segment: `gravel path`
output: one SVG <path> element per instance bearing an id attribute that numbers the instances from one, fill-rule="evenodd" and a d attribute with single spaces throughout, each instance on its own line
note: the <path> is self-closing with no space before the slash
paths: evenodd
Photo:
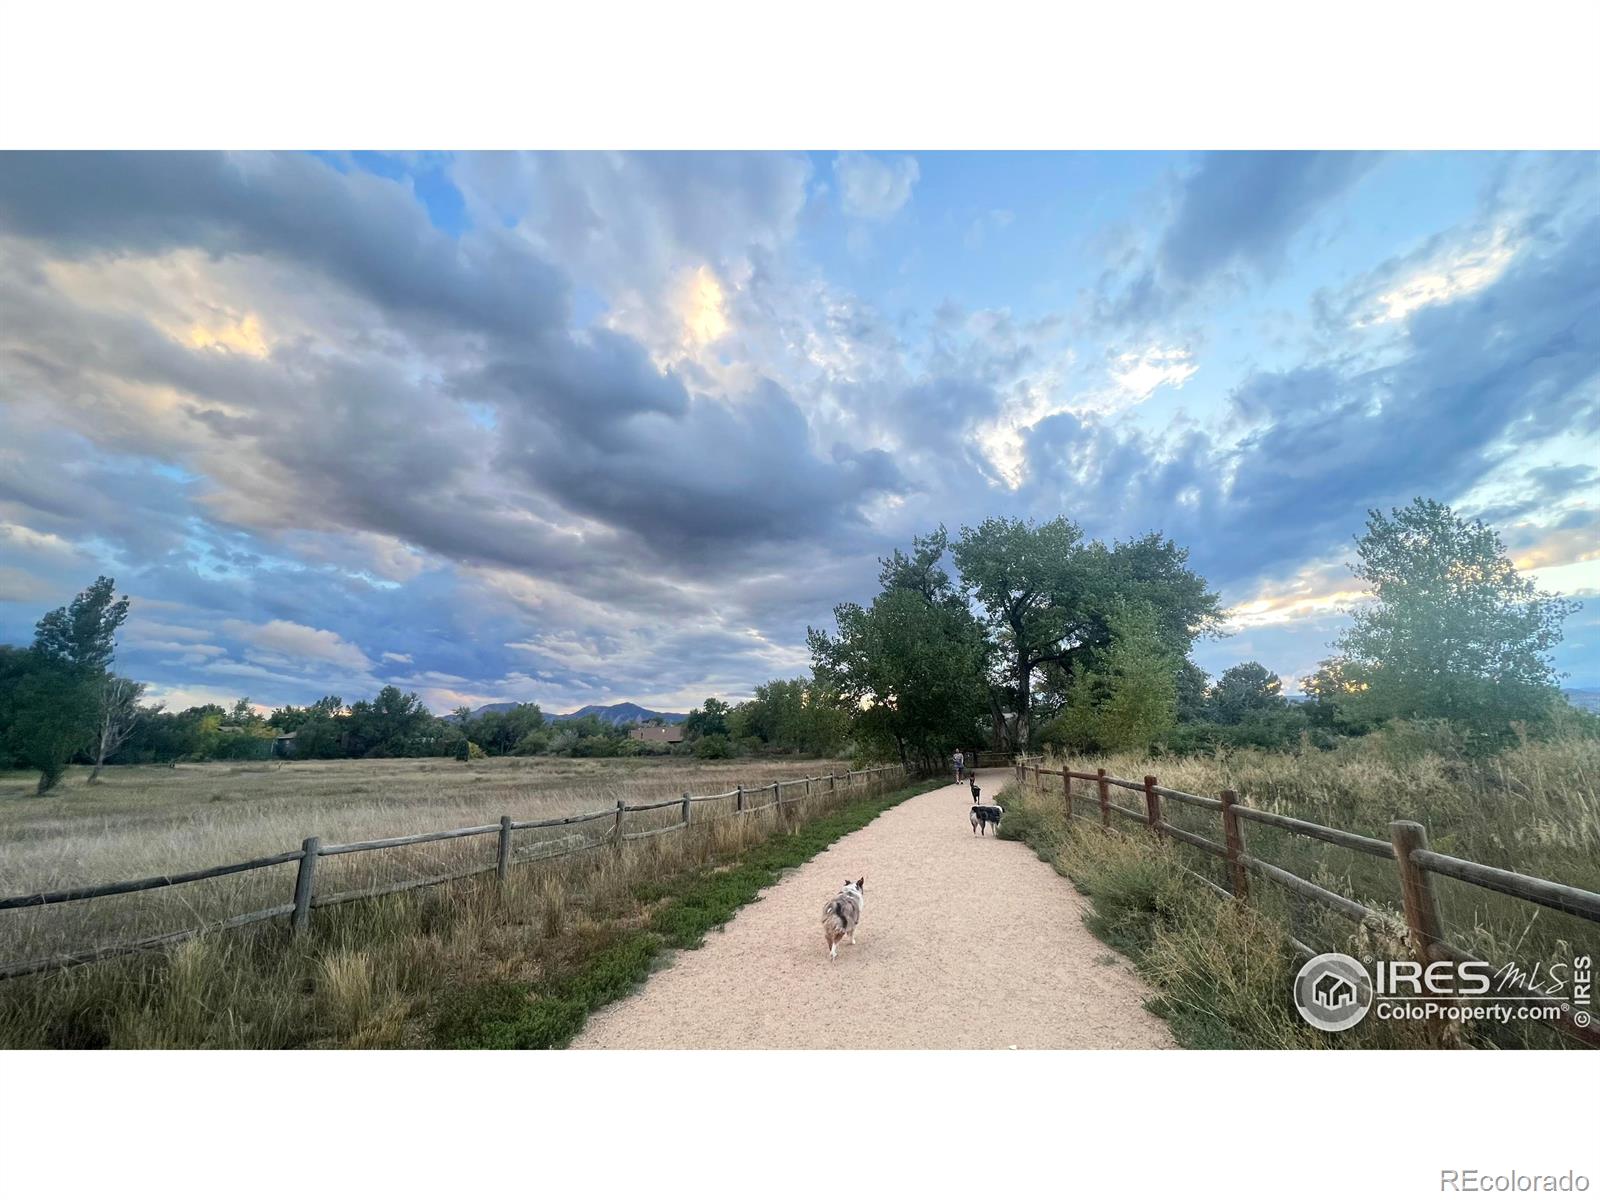
<path id="1" fill-rule="evenodd" d="M 1175 1044 L 1166 1025 L 1141 1007 L 1148 990 L 1127 964 L 1083 927 L 1085 903 L 1068 882 L 1021 843 L 972 837 L 968 821 L 969 791 L 953 785 L 907 800 L 784 877 L 696 950 L 682 953 L 637 993 L 592 1016 L 574 1048 L 687 1049 L 832 1048 L 1172 1048 Z M 857 945 L 842 945 L 837 962 L 827 960 L 820 911 L 847 878 L 866 877 L 866 907 Z M 1004 786 L 1005 770 L 980 776 L 986 798 Z"/>

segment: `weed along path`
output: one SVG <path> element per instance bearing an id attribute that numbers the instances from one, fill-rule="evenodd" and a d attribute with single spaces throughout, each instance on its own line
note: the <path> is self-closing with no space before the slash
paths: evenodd
<path id="1" fill-rule="evenodd" d="M 1176 1045 L 1165 1024 L 1141 1006 L 1149 991 L 1130 967 L 1083 926 L 1085 903 L 1067 881 L 1020 842 L 973 837 L 968 822 L 970 791 L 953 785 L 908 799 L 782 878 L 704 942 L 649 978 L 640 991 L 594 1014 L 572 1047 L 648 1049 L 869 1048 L 1170 1048 Z M 866 907 L 858 944 L 841 946 L 837 962 L 828 961 L 821 926 L 821 909 L 845 881 L 866 876 Z M 987 798 L 1003 787 L 1008 772 L 994 770 L 979 777 Z"/>

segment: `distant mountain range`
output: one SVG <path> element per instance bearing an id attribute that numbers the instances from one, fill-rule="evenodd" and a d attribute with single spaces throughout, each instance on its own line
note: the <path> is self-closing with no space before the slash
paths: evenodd
<path id="1" fill-rule="evenodd" d="M 1563 691 L 1569 703 L 1576 707 L 1600 714 L 1600 688 L 1568 688 Z"/>
<path id="2" fill-rule="evenodd" d="M 558 715 L 546 714 L 546 720 L 553 724 L 594 716 L 607 725 L 618 726 L 656 720 L 669 724 L 682 723 L 688 714 L 652 710 L 630 702 L 619 702 L 611 705 L 587 705 L 571 713 Z M 499 702 L 484 705 L 473 711 L 471 715 L 475 717 L 494 712 L 506 712 L 516 707 L 518 702 Z"/>

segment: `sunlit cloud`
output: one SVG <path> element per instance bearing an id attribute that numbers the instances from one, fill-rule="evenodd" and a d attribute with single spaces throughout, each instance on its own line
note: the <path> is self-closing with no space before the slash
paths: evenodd
<path id="1" fill-rule="evenodd" d="M 723 287 L 711 269 L 702 265 L 691 277 L 685 289 L 683 302 L 685 338 L 692 347 L 701 347 L 716 341 L 728 333 L 730 326 Z"/>
<path id="2" fill-rule="evenodd" d="M 191 325 L 182 335 L 183 342 L 192 348 L 244 354 L 257 358 L 266 358 L 270 351 L 259 320 L 255 315 L 251 314 L 233 322 L 223 321 L 212 324 L 198 323 Z"/>
<path id="3" fill-rule="evenodd" d="M 1363 600 L 1367 595 L 1350 575 L 1347 569 L 1332 563 L 1321 563 L 1306 567 L 1287 580 L 1268 582 L 1253 596 L 1228 608 L 1225 615 L 1226 627 L 1232 631 L 1244 631 L 1266 627 L 1287 625 L 1338 616 Z"/>
<path id="4" fill-rule="evenodd" d="M 1482 289 L 1500 277 L 1516 256 L 1519 246 L 1513 242 L 1507 229 L 1501 227 L 1495 229 L 1485 242 L 1465 247 L 1435 259 L 1376 296 L 1370 305 L 1357 316 L 1354 323 L 1358 326 L 1396 322 L 1427 306 L 1449 302 Z"/>
<path id="5" fill-rule="evenodd" d="M 1151 347 L 1141 352 L 1126 353 L 1117 357 L 1110 373 L 1117 389 L 1133 403 L 1145 401 L 1161 386 L 1181 387 L 1199 370 L 1188 349 Z"/>
<path id="6" fill-rule="evenodd" d="M 0 522 L 0 542 L 7 543 L 14 548 L 31 552 L 55 555 L 72 555 L 78 553 L 72 544 L 57 535 L 38 531 L 23 525 L 7 522 Z"/>

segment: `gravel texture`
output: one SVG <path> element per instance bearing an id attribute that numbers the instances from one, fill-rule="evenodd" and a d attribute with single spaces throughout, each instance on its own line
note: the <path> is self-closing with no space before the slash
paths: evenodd
<path id="1" fill-rule="evenodd" d="M 593 1015 L 573 1048 L 790 1049 L 1173 1048 L 1168 1026 L 1141 1006 L 1149 991 L 1128 964 L 1084 928 L 1085 902 L 1066 881 L 1022 843 L 972 836 L 968 819 L 970 790 L 952 785 L 905 801 L 782 878 L 703 944 L 651 976 L 641 991 Z M 866 906 L 856 945 L 844 944 L 830 963 L 821 928 L 821 909 L 846 880 L 865 875 Z M 980 775 L 985 799 L 1000 791 L 1008 772 L 995 770 Z"/>

